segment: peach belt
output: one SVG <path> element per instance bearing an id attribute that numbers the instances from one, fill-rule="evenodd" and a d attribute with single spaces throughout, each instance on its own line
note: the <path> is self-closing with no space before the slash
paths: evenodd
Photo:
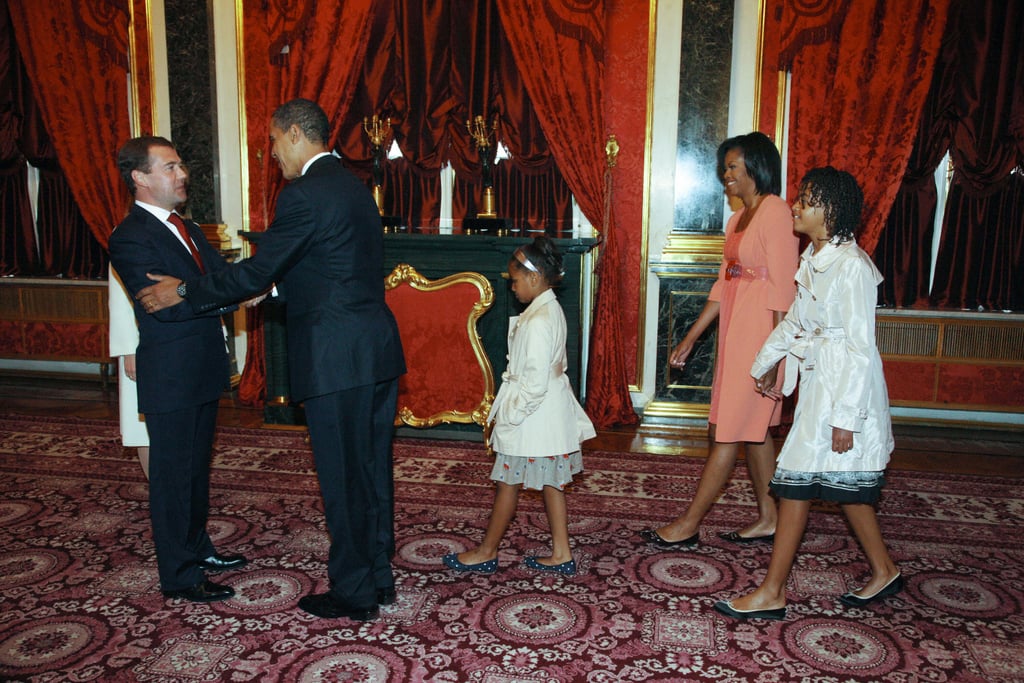
<path id="1" fill-rule="evenodd" d="M 725 274 L 725 280 L 739 279 L 751 281 L 758 280 L 768 280 L 768 269 L 766 266 L 750 267 L 744 266 L 734 259 L 727 262 Z"/>

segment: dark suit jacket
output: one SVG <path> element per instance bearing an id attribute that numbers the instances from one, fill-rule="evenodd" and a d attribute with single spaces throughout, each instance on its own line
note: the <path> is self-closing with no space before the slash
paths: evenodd
<path id="1" fill-rule="evenodd" d="M 188 304 L 182 303 L 150 315 L 134 301 L 140 339 L 136 356 L 139 409 L 143 414 L 175 411 L 219 399 L 223 391 L 230 388 L 230 369 L 220 315 L 228 309 L 216 308 L 198 316 Z M 129 214 L 113 232 L 109 244 L 111 262 L 131 294 L 153 283 L 146 276 L 146 272 L 169 275 L 185 280 L 198 276 L 200 272 L 190 253 L 168 228 L 147 210 L 133 204 Z M 186 220 L 190 235 L 198 250 L 208 273 L 223 269 L 227 264 L 208 242 L 196 224 Z"/>
<path id="2" fill-rule="evenodd" d="M 296 401 L 392 379 L 406 372 L 397 324 L 384 299 L 383 234 L 379 212 L 367 187 L 330 155 L 314 162 L 304 175 L 287 184 L 278 197 L 273 223 L 261 238 L 255 256 L 218 272 L 187 280 L 188 302 L 199 312 L 254 296 L 276 283 L 287 304 L 287 333 L 291 396 Z"/>

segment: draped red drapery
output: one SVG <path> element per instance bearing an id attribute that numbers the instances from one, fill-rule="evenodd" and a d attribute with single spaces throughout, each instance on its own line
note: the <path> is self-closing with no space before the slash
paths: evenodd
<path id="1" fill-rule="evenodd" d="M 1024 6 L 993 0 L 953 0 L 942 44 L 909 164 L 874 257 L 885 279 L 880 298 L 883 305 L 902 307 L 1003 310 L 1024 310 L 1024 272 L 1021 267 L 1024 214 L 1024 88 L 1024 51 L 1018 38 L 1024 31 Z M 938 195 L 933 174 L 948 150 L 955 168 L 945 210 L 933 284 L 929 279 Z"/>
<path id="2" fill-rule="evenodd" d="M 243 44 L 245 68 L 245 103 L 248 146 L 250 231 L 264 231 L 273 217 L 273 207 L 283 179 L 271 157 L 268 141 L 270 117 L 279 105 L 298 96 L 318 102 L 332 117 L 332 131 L 348 111 L 358 72 L 366 49 L 375 0 L 348 0 L 344 3 L 301 1 L 289 3 L 244 3 L 243 8 Z M 256 404 L 262 401 L 265 384 L 264 343 L 260 312 L 248 311 L 247 361 L 239 387 L 239 399 L 246 403 Z"/>
<path id="3" fill-rule="evenodd" d="M 939 50 L 950 0 L 861 0 L 851 1 L 807 0 L 800 3 L 784 3 L 784 41 L 781 47 L 780 68 L 792 70 L 790 145 L 788 161 L 789 196 L 793 197 L 802 175 L 813 167 L 829 164 L 853 173 L 864 190 L 865 208 L 859 242 L 868 253 L 873 253 L 905 172 Z"/>
<path id="4" fill-rule="evenodd" d="M 318 101 L 331 116 L 335 145 L 344 158 L 368 165 L 368 145 L 361 128 L 362 118 L 374 113 L 392 116 L 392 127 L 406 157 L 388 164 L 386 190 L 403 202 L 415 198 L 419 205 L 405 204 L 407 222 L 422 226 L 424 215 L 437 216 L 438 174 L 442 164 L 450 160 L 460 178 L 479 178 L 479 157 L 465 129 L 465 121 L 475 115 L 499 116 L 499 136 L 512 150 L 513 160 L 494 175 L 497 188 L 511 170 L 537 176 L 537 183 L 551 188 L 556 211 L 568 213 L 568 195 L 557 191 L 560 178 L 549 178 L 553 157 L 588 218 L 600 226 L 607 209 L 604 146 L 606 135 L 601 98 L 604 18 L 603 3 L 497 3 L 501 27 L 493 17 L 494 3 L 471 3 L 458 7 L 439 1 L 420 3 L 366 0 L 346 3 L 344 12 L 309 1 L 244 8 L 247 130 L 250 142 L 250 227 L 259 231 L 268 224 L 280 179 L 265 146 L 268 116 L 279 103 L 298 95 Z M 598 308 L 598 328 L 591 354 L 591 374 L 588 386 L 601 408 L 594 421 L 602 425 L 637 421 L 630 402 L 622 354 L 622 324 L 613 309 L 621 283 L 612 224 L 605 229 Z M 240 394 L 248 400 L 264 379 L 247 365 Z M 474 210 L 469 188 L 455 194 L 468 213 Z M 258 333 L 250 343 L 249 352 L 263 358 Z M 559 129 L 566 116 L 571 114 L 572 130 Z M 374 53 L 365 54 L 366 44 L 372 40 Z M 565 78 L 550 77 L 553 69 Z"/>
<path id="5" fill-rule="evenodd" d="M 466 121 L 479 115 L 496 127 L 491 141 L 501 140 L 513 157 L 491 166 L 498 215 L 532 219 L 531 227 L 542 230 L 568 226 L 571 216 L 570 194 L 558 169 L 503 32 L 494 1 L 467 3 L 442 2 L 420 3 L 403 0 L 382 0 L 377 7 L 361 75 L 349 113 L 338 129 L 336 148 L 353 170 L 370 182 L 372 163 L 369 141 L 363 130 L 363 119 L 374 114 L 390 120 L 391 133 L 404 155 L 385 164 L 383 188 L 385 213 L 400 216 L 409 227 L 437 227 L 440 210 L 440 169 L 449 162 L 455 171 L 452 213 L 455 231 L 461 229 L 462 217 L 476 215 L 481 191 L 482 159 L 466 127 Z M 488 158 L 494 163 L 496 146 L 488 149 Z"/>
<path id="6" fill-rule="evenodd" d="M 638 419 L 631 405 L 623 353 L 623 332 L 616 308 L 621 298 L 623 257 L 618 251 L 610 204 L 605 142 L 609 133 L 604 124 L 604 56 L 605 10 L 603 2 L 580 3 L 563 0 L 498 0 L 499 15 L 520 73 L 557 164 L 586 217 L 596 226 L 602 226 L 604 245 L 597 271 L 599 282 L 591 342 L 586 403 L 588 413 L 597 427 L 636 423 Z M 571 130 L 565 130 L 565 122 L 570 122 Z"/>
<path id="7" fill-rule="evenodd" d="M 19 147 L 23 117 L 19 113 L 23 99 L 22 88 L 27 85 L 22 77 L 23 71 L 6 7 L 0 7 L 0 225 L 4 226 L 0 234 L 0 276 L 31 275 L 39 268 L 27 183 L 27 172 L 25 159 Z"/>
<path id="8" fill-rule="evenodd" d="M 112 160 L 113 153 L 130 135 L 127 89 L 128 53 L 128 6 L 111 2 L 84 2 L 73 0 L 7 0 L 18 44 L 44 123 L 63 168 L 68 169 L 67 182 L 86 222 L 99 243 L 106 247 L 110 233 L 123 215 L 128 201 L 128 194 Z"/>
<path id="9" fill-rule="evenodd" d="M 949 148 L 954 170 L 945 211 L 929 304 L 934 307 L 973 310 L 1024 310 L 1024 149 L 1024 49 L 1020 40 L 1024 32 L 1024 3 L 995 0 L 975 0 L 957 3 L 958 12 L 949 22 L 949 50 L 942 61 L 943 86 L 936 95 L 949 124 Z"/>

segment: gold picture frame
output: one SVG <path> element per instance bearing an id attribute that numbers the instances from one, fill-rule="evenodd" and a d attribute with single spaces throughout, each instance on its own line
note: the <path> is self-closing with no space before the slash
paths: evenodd
<path id="1" fill-rule="evenodd" d="M 385 279 L 386 294 L 405 284 L 419 292 L 438 292 L 458 284 L 468 284 L 476 288 L 479 295 L 466 316 L 465 329 L 468 343 L 479 366 L 482 382 L 482 394 L 477 405 L 470 410 L 465 410 L 455 407 L 433 412 L 428 415 L 417 415 L 415 406 L 403 405 L 403 397 L 400 392 L 395 424 L 421 428 L 432 427 L 442 423 L 473 423 L 484 427 L 495 397 L 495 381 L 492 365 L 484 350 L 482 341 L 477 330 L 477 320 L 493 306 L 494 300 L 493 287 L 484 275 L 474 272 L 459 272 L 433 281 L 425 277 L 409 264 L 399 263 Z M 411 359 L 407 357 L 410 374 L 417 371 L 416 362 L 429 366 L 433 359 Z M 444 363 L 448 349 L 438 347 L 436 363 Z M 402 325 L 401 310 L 395 313 L 401 331 Z"/>

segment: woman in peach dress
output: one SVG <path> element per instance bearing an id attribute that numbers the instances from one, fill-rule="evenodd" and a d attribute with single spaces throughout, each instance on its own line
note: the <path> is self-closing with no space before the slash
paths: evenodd
<path id="1" fill-rule="evenodd" d="M 718 150 L 719 172 L 728 197 L 743 202 L 727 223 L 722 266 L 703 311 L 670 355 L 671 366 L 682 368 L 701 335 L 718 318 L 718 343 L 709 420 L 709 452 L 696 493 L 686 511 L 667 525 L 641 532 L 642 538 L 659 547 L 667 548 L 697 545 L 700 537 L 700 524 L 731 475 L 742 445 L 757 501 L 758 518 L 740 529 L 719 534 L 725 541 L 744 543 L 773 540 L 778 513 L 767 486 L 775 468 L 775 447 L 767 429 L 780 423 L 781 403 L 754 391 L 748 370 L 765 339 L 783 318 L 795 296 L 794 276 L 798 265 L 798 243 L 789 206 L 778 196 L 781 190 L 781 162 L 778 150 L 767 136 L 757 132 L 724 140 Z"/>

